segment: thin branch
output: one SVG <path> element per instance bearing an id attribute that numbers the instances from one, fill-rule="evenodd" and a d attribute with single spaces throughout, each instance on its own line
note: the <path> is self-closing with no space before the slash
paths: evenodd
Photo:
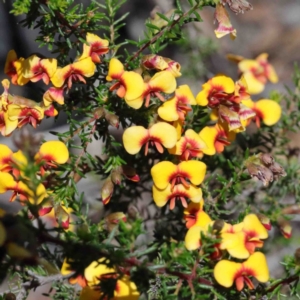
<path id="1" fill-rule="evenodd" d="M 152 39 L 139 48 L 137 52 L 129 59 L 129 62 L 125 64 L 125 67 L 128 67 L 128 63 L 133 60 L 139 56 L 139 54 L 147 48 L 158 40 L 165 32 L 169 31 L 182 19 L 186 17 L 192 13 L 195 10 L 200 7 L 200 5 L 202 4 L 198 3 L 194 6 L 188 11 L 175 20 L 169 25 L 165 27 L 160 31 L 152 37 Z"/>
<path id="2" fill-rule="evenodd" d="M 291 276 L 281 280 L 276 283 L 268 288 L 267 290 L 266 288 L 265 294 L 267 294 L 271 292 L 277 288 L 278 286 L 282 285 L 286 285 L 298 280 L 299 280 L 299 274 L 295 274 Z"/>

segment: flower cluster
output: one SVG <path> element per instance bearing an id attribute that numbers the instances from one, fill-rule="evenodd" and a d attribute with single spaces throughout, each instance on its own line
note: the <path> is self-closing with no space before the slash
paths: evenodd
<path id="1" fill-rule="evenodd" d="M 109 299 L 126 299 L 135 300 L 139 299 L 139 293 L 135 284 L 130 279 L 129 274 L 124 273 L 121 277 L 114 268 L 108 268 L 104 263 L 103 258 L 98 261 L 93 261 L 84 271 L 84 275 L 74 275 L 69 279 L 70 283 L 75 284 L 79 284 L 83 288 L 80 295 L 80 300 L 87 300 L 108 299 L 107 296 L 103 298 L 104 294 L 101 290 L 100 285 L 110 280 L 115 280 L 114 297 Z M 61 270 L 62 275 L 68 275 L 74 272 L 71 269 L 70 263 L 66 258 L 63 264 Z"/>
<path id="2" fill-rule="evenodd" d="M 191 205 L 185 209 L 184 216 L 188 230 L 185 239 L 185 245 L 188 250 L 195 250 L 202 247 L 201 237 L 206 236 L 220 240 L 213 247 L 213 253 L 210 255 L 211 259 L 219 260 L 215 266 L 214 271 L 214 275 L 217 282 L 224 287 L 231 287 L 235 281 L 237 290 L 242 290 L 245 282 L 250 289 L 253 289 L 253 284 L 248 276 L 254 276 L 258 281 L 263 282 L 268 281 L 269 277 L 268 267 L 264 255 L 259 252 L 255 252 L 256 248 L 263 248 L 263 240 L 267 238 L 269 233 L 266 231 L 271 229 L 270 221 L 267 219 L 266 223 L 262 223 L 256 215 L 252 214 L 245 216 L 243 222 L 233 225 L 224 222 L 220 220 L 214 221 L 203 211 L 203 203 L 197 206 Z M 231 258 L 242 259 L 248 259 L 243 263 L 237 263 L 223 258 L 229 255 Z M 223 275 L 226 271 L 226 276 Z"/>
<path id="3" fill-rule="evenodd" d="M 51 212 L 54 207 L 56 220 L 65 228 L 68 228 L 69 224 L 69 214 L 59 205 L 54 205 L 51 199 L 51 192 L 45 190 L 49 187 L 46 178 L 53 168 L 55 169 L 57 165 L 66 163 L 69 158 L 69 153 L 67 148 L 63 142 L 57 141 L 49 141 L 42 144 L 34 157 L 34 164 L 36 165 L 38 170 L 36 174 L 37 179 L 41 178 L 45 181 L 37 185 L 35 191 L 30 184 L 30 180 L 26 174 L 26 170 L 29 164 L 29 158 L 20 150 L 13 152 L 7 145 L 0 144 L 0 194 L 10 191 L 12 192 L 10 199 L 10 201 L 14 201 L 18 195 L 20 203 L 24 204 L 27 200 L 33 205 L 39 205 L 38 215 L 42 216 Z"/>
<path id="4" fill-rule="evenodd" d="M 30 81 L 37 82 L 42 80 L 46 86 L 51 82 L 53 86 L 46 90 L 43 96 L 43 101 L 39 103 L 33 101 L 19 96 L 13 96 L 8 93 L 9 83 L 6 79 L 2 83 L 5 90 L 1 97 L 0 115 L 1 119 L 0 127 L 2 135 L 6 136 L 10 134 L 14 129 L 19 128 L 26 124 L 30 124 L 35 128 L 41 121 L 46 116 L 52 117 L 57 115 L 58 113 L 53 104 L 55 102 L 61 105 L 64 105 L 64 94 L 70 90 L 74 82 L 86 83 L 86 78 L 93 76 L 96 70 L 96 64 L 101 62 L 101 56 L 108 52 L 108 41 L 97 36 L 97 35 L 88 32 L 86 38 L 87 44 L 83 44 L 83 53 L 73 62 L 63 67 L 59 67 L 56 59 L 52 58 L 42 58 L 34 54 L 26 59 L 22 57 L 18 58 L 15 50 L 10 50 L 7 56 L 4 70 L 5 74 L 11 78 L 11 82 L 16 85 L 24 85 Z"/>
<path id="5" fill-rule="evenodd" d="M 268 281 L 269 275 L 265 256 L 259 252 L 255 252 L 257 248 L 262 248 L 264 239 L 268 238 L 268 231 L 271 227 L 269 218 L 258 219 L 257 215 L 251 214 L 245 216 L 243 222 L 234 225 L 228 224 L 223 221 L 213 221 L 209 215 L 204 211 L 204 202 L 200 185 L 204 180 L 207 168 L 205 164 L 199 160 L 205 155 L 212 155 L 222 152 L 235 138 L 237 133 L 244 131 L 253 119 L 259 127 L 261 119 L 266 125 L 273 125 L 279 120 L 281 113 L 280 106 L 274 101 L 265 98 L 254 103 L 251 99 L 248 87 L 254 84 L 245 70 L 239 80 L 235 82 L 229 77 L 222 75 L 217 75 L 202 85 L 202 89 L 195 98 L 187 85 L 182 85 L 173 90 L 175 94 L 164 100 L 161 94 L 153 93 L 147 95 L 146 107 L 153 98 L 159 100 L 154 103 L 156 114 L 151 121 L 148 128 L 136 125 L 125 129 L 123 136 L 124 147 L 128 153 L 135 155 L 145 146 L 144 154 L 148 155 L 150 146 L 154 147 L 159 153 L 163 154 L 166 148 L 168 152 L 174 156 L 174 162 L 165 160 L 156 163 L 151 170 L 151 175 L 153 179 L 153 200 L 158 207 L 162 207 L 168 203 L 171 210 L 175 207 L 177 199 L 184 208 L 184 218 L 188 229 L 185 239 L 185 245 L 188 250 L 195 250 L 201 247 L 201 236 L 210 236 L 219 241 L 213 247 L 213 252 L 209 255 L 214 260 L 218 259 L 214 272 L 215 279 L 221 286 L 230 287 L 235 281 L 238 291 L 242 290 L 245 284 L 252 290 L 253 284 L 249 277 L 254 277 L 261 282 Z M 186 118 L 193 110 L 196 105 L 209 108 L 211 120 L 216 123 L 212 126 L 206 126 L 197 133 L 193 129 L 185 128 Z M 129 97 L 133 93 L 134 85 L 130 86 L 130 81 L 126 81 L 127 75 L 117 81 L 117 85 L 122 92 L 116 92 L 119 96 L 123 97 L 128 105 L 136 109 L 141 107 L 143 96 L 138 98 L 137 102 Z M 152 78 L 166 72 L 166 58 L 150 55 L 142 59 L 143 71 L 156 70 Z M 242 263 L 236 263 L 232 259 L 247 260 Z M 122 66 L 121 77 L 125 72 L 123 66 L 118 62 Z M 224 270 L 230 275 L 223 277 Z M 163 79 L 161 83 L 167 84 Z M 137 91 L 139 86 L 135 84 Z M 230 256 L 231 260 L 225 259 Z"/>

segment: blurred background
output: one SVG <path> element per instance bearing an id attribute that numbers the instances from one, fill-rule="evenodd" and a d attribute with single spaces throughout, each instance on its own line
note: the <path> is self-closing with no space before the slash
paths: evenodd
<path id="1" fill-rule="evenodd" d="M 260 98 L 267 97 L 270 91 L 275 89 L 284 93 L 286 86 L 292 87 L 292 77 L 294 64 L 300 61 L 300 0 L 248 0 L 253 6 L 253 10 L 237 15 L 228 10 L 232 24 L 237 30 L 237 37 L 233 42 L 228 35 L 220 39 L 215 38 L 214 30 L 218 24 L 214 24 L 214 8 L 208 7 L 199 12 L 204 22 L 189 24 L 184 26 L 184 33 L 186 41 L 174 44 L 164 49 L 161 55 L 172 58 L 181 64 L 183 76 L 179 80 L 179 84 L 189 84 L 195 94 L 200 91 L 202 83 L 217 73 L 223 73 L 237 79 L 237 70 L 236 65 L 226 59 L 226 54 L 231 53 L 243 56 L 247 58 L 254 58 L 264 52 L 269 53 L 269 61 L 275 68 L 279 77 L 279 81 L 276 85 L 268 84 L 263 94 L 259 95 Z M 7 53 L 14 48 L 19 56 L 28 57 L 33 53 L 38 52 L 48 57 L 56 57 L 48 51 L 46 47 L 38 48 L 35 40 L 39 30 L 23 28 L 17 24 L 22 20 L 22 16 L 16 17 L 9 13 L 12 8 L 12 1 L 0 1 L 0 8 L 0 67 L 3 71 Z M 151 12 L 156 6 L 164 14 L 174 8 L 174 0 L 129 0 L 122 7 L 120 14 L 130 12 L 126 26 L 122 30 L 122 38 L 136 40 L 144 38 L 145 20 L 150 17 Z M 285 254 L 292 254 L 299 245 L 299 231 L 293 233 L 293 240 L 276 246 L 271 251 L 268 257 L 270 269 L 273 277 L 281 273 L 279 261 Z M 103 204 L 99 201 L 100 179 L 92 177 L 80 182 L 80 189 L 85 192 L 85 200 L 92 205 L 97 211 L 101 211 Z M 48 132 L 50 128 L 56 131 L 63 132 L 67 130 L 63 115 L 56 122 L 52 119 L 43 121 L 37 130 L 48 140 L 52 138 Z M 30 84 L 23 87 L 12 86 L 11 93 L 27 97 L 34 97 L 34 86 Z M 9 195 L 0 195 L 0 203 L 2 207 L 16 211 L 18 207 L 17 203 L 8 206 Z M 95 141 L 88 148 L 92 155 L 101 155 L 101 149 L 100 141 Z M 0 142 L 12 146 L 12 139 L 0 137 Z M 294 135 L 292 143 L 300 147 L 300 141 L 298 135 Z M 146 203 L 151 203 L 151 193 L 142 197 L 147 199 Z M 130 46 L 125 46 L 130 53 L 138 50 Z M 31 299 L 44 299 L 38 294 L 33 294 Z M 74 1 L 85 5 L 91 1 Z M 0 74 L 0 80 L 6 78 L 2 70 Z M 97 214 L 95 221 L 101 216 Z M 259 99 L 256 95 L 253 100 Z M 186 2 L 182 0 L 183 7 Z M 18 134 L 13 132 L 13 137 Z"/>

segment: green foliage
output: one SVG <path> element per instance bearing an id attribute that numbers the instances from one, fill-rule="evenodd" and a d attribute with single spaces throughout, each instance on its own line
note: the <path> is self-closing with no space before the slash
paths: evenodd
<path id="1" fill-rule="evenodd" d="M 35 203 L 26 205 L 17 216 L 7 214 L 0 219 L 7 233 L 12 233 L 8 240 L 33 253 L 29 258 L 8 256 L 7 242 L 0 246 L 1 267 L 0 278 L 1 283 L 8 274 L 17 284 L 9 289 L 24 300 L 30 290 L 47 283 L 53 284 L 45 295 L 54 299 L 79 299 L 79 289 L 67 281 L 75 275 L 83 275 L 86 268 L 95 261 L 117 270 L 117 277 L 102 278 L 98 285 L 105 296 L 112 298 L 118 280 L 130 275 L 145 299 L 270 299 L 283 296 L 299 297 L 299 262 L 291 255 L 285 258 L 283 264 L 285 273 L 283 278 L 271 281 L 270 285 L 258 284 L 254 290 L 246 289 L 239 293 L 234 287 L 228 289 L 218 285 L 212 273 L 216 262 L 211 258 L 220 239 L 216 237 L 213 227 L 209 229 L 207 235 L 201 234 L 201 245 L 198 250 L 188 251 L 184 244 L 186 228 L 182 220 L 183 209 L 180 205 L 171 211 L 166 207 L 155 209 L 151 203 L 141 210 L 140 205 L 147 198 L 152 186 L 150 168 L 160 160 L 170 160 L 171 155 L 165 150 L 161 155 L 151 150 L 148 156 L 140 154 L 133 156 L 128 154 L 123 147 L 119 136 L 112 131 L 112 127 L 126 129 L 134 124 L 146 127 L 158 120 L 157 110 L 162 101 L 152 96 L 150 107 L 137 110 L 130 107 L 111 90 L 106 78 L 111 57 L 124 57 L 126 71 L 139 69 L 142 56 L 146 53 L 158 54 L 171 45 L 186 55 L 188 62 L 183 68 L 183 74 L 191 77 L 204 78 L 207 72 L 206 59 L 217 50 L 216 44 L 209 38 L 192 39 L 185 27 L 189 23 L 202 22 L 201 9 L 207 6 L 215 6 L 217 1 L 176 1 L 176 8 L 168 13 L 159 13 L 145 21 L 145 36 L 138 41 L 123 38 L 121 31 L 130 16 L 130 12 L 120 13 L 126 0 L 91 1 L 86 7 L 71 0 L 28 1 L 14 0 L 12 11 L 13 15 L 23 15 L 22 26 L 40 30 L 36 40 L 38 47 L 47 47 L 61 67 L 75 61 L 80 54 L 88 32 L 99 33 L 110 42 L 110 58 L 105 57 L 93 76 L 86 79 L 86 84 L 76 82 L 65 98 L 65 105 L 55 107 L 64 114 L 69 128 L 65 133 L 50 131 L 70 149 L 70 157 L 67 163 L 59 166 L 53 172 L 47 187 L 51 191 L 42 203 L 37 204 L 36 187 L 45 181 L 46 177 L 36 175 L 41 166 L 34 163 L 34 158 L 28 153 L 29 164 L 23 171 L 21 178 L 34 193 Z M 207 175 L 201 186 L 205 203 L 205 211 L 215 220 L 238 223 L 249 213 L 264 213 L 276 227 L 286 207 L 286 196 L 293 195 L 290 205 L 300 206 L 298 150 L 290 147 L 287 132 L 300 130 L 300 71 L 296 65 L 294 77 L 295 90 L 287 90 L 286 96 L 273 90 L 269 97 L 284 107 L 281 121 L 272 127 L 262 125 L 260 129 L 239 134 L 235 142 L 228 146 L 223 153 L 213 156 L 205 156 L 202 161 L 207 165 Z M 101 214 L 99 222 L 91 221 L 94 206 L 83 201 L 84 193 L 80 194 L 77 184 L 79 180 L 90 175 L 100 181 L 111 180 L 113 172 L 124 167 L 133 168 L 140 177 L 140 183 L 125 181 L 123 176 L 120 184 L 113 184 L 113 194 L 108 205 L 102 209 L 106 216 L 112 212 L 127 212 L 127 219 L 110 224 Z M 260 152 L 271 153 L 280 162 L 287 176 L 264 186 L 249 175 L 246 162 Z M 62 205 L 73 210 L 71 224 L 77 228 L 68 232 L 59 226 L 50 229 L 45 226 L 37 212 L 50 199 L 55 207 Z M 210 122 L 208 109 L 196 105 L 187 117 L 183 129 L 192 129 L 198 132 Z M 94 140 L 103 143 L 103 151 L 97 157 L 88 152 L 89 144 Z M 59 271 L 66 258 L 73 274 L 64 277 Z M 33 225 L 28 216 L 28 211 L 35 217 L 37 226 Z M 289 290 L 281 289 L 289 283 Z"/>

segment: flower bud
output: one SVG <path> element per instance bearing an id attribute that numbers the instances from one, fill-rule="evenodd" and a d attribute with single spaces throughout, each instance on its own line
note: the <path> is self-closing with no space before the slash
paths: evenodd
<path id="1" fill-rule="evenodd" d="M 265 166 L 254 163 L 248 163 L 247 166 L 248 171 L 251 177 L 255 177 L 262 181 L 264 186 L 268 186 L 269 183 L 273 181 L 274 177 L 273 178 L 273 173 L 266 167 Z"/>
<path id="2" fill-rule="evenodd" d="M 106 217 L 105 218 L 107 229 L 110 232 L 115 228 L 120 221 L 121 220 L 126 221 L 126 217 L 124 213 L 122 212 L 115 212 L 110 214 Z"/>
<path id="3" fill-rule="evenodd" d="M 215 221 L 214 222 L 212 228 L 214 233 L 215 231 L 217 234 L 220 233 L 223 228 L 225 223 L 224 220 L 219 219 Z"/>
<path id="4" fill-rule="evenodd" d="M 116 128 L 119 128 L 119 117 L 116 115 L 112 113 L 108 112 L 105 113 L 105 118 L 110 125 Z"/>
<path id="5" fill-rule="evenodd" d="M 292 232 L 292 228 L 289 221 L 286 220 L 280 217 L 278 220 L 278 224 L 281 232 L 286 239 L 287 239 L 291 238 Z"/>
<path id="6" fill-rule="evenodd" d="M 274 176 L 279 177 L 285 177 L 287 175 L 285 171 L 281 165 L 276 162 L 275 162 L 270 166 L 270 170 L 273 172 Z"/>
<path id="7" fill-rule="evenodd" d="M 271 230 L 272 225 L 270 219 L 266 216 L 263 214 L 257 213 L 259 214 L 256 214 L 258 218 L 262 224 L 267 230 Z"/>
<path id="8" fill-rule="evenodd" d="M 111 198 L 112 194 L 114 190 L 114 185 L 112 181 L 110 176 L 106 178 L 100 192 L 101 194 L 102 201 L 104 205 L 108 204 Z"/>
<path id="9" fill-rule="evenodd" d="M 104 116 L 105 111 L 103 107 L 99 107 L 97 108 L 93 111 L 93 113 L 95 118 L 98 119 L 99 119 Z"/>
<path id="10" fill-rule="evenodd" d="M 111 179 L 114 184 L 120 185 L 122 180 L 122 175 L 123 171 L 121 167 L 118 167 L 114 169 L 111 172 Z"/>
<path id="11" fill-rule="evenodd" d="M 177 62 L 168 58 L 163 57 L 164 60 L 168 65 L 166 69 L 166 70 L 170 71 L 173 75 L 175 77 L 180 77 L 181 75 L 180 68 L 181 70 L 181 65 Z"/>
<path id="12" fill-rule="evenodd" d="M 160 70 L 166 70 L 164 69 L 168 68 L 168 63 L 164 60 L 162 56 L 157 55 L 153 54 L 149 54 L 151 55 L 146 55 L 142 57 L 141 63 L 142 67 L 149 70 L 153 69 Z"/>
<path id="13" fill-rule="evenodd" d="M 134 182 L 139 182 L 140 178 L 138 174 L 136 174 L 136 170 L 132 167 L 128 165 L 124 165 L 122 166 L 123 174 L 127 179 L 128 179 Z"/>
<path id="14" fill-rule="evenodd" d="M 61 206 L 58 206 L 54 208 L 55 216 L 57 222 L 62 228 L 67 229 L 69 228 L 69 225 L 70 217 L 67 211 Z"/>
<path id="15" fill-rule="evenodd" d="M 265 166 L 269 166 L 273 164 L 274 162 L 274 158 L 268 153 L 260 153 L 258 156 L 260 160 Z"/>

